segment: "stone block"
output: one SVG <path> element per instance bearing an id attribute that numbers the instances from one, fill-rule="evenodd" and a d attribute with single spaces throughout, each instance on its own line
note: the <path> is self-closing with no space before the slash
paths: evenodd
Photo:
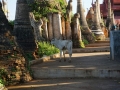
<path id="1" fill-rule="evenodd" d="M 110 54 L 111 60 L 120 60 L 120 31 L 110 31 Z"/>

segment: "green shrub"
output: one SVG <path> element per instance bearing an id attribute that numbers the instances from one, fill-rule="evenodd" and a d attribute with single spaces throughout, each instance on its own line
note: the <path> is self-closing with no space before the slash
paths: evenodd
<path id="1" fill-rule="evenodd" d="M 0 84 L 5 85 L 6 83 L 5 76 L 6 78 L 7 74 L 5 70 L 6 69 L 0 69 Z"/>
<path id="2" fill-rule="evenodd" d="M 35 2 L 29 5 L 31 7 L 32 11 L 35 16 L 35 19 L 38 20 L 39 20 L 39 18 L 43 17 L 47 17 L 47 14 L 50 13 L 57 12 L 61 12 L 63 15 L 66 11 L 66 5 L 64 1 L 65 0 L 56 0 L 52 2 L 50 2 L 47 0 L 42 1 L 38 2 L 39 1 L 35 0 Z"/>
<path id="3" fill-rule="evenodd" d="M 34 60 L 33 54 L 31 53 L 25 53 L 25 58 L 29 61 Z"/>
<path id="4" fill-rule="evenodd" d="M 83 43 L 86 45 L 90 43 L 85 39 L 83 39 Z"/>
<path id="5" fill-rule="evenodd" d="M 9 20 L 9 25 L 11 26 L 12 30 L 13 33 L 14 25 L 14 20 Z"/>
<path id="6" fill-rule="evenodd" d="M 85 48 L 84 42 L 80 41 L 80 48 Z"/>
<path id="7" fill-rule="evenodd" d="M 38 42 L 38 55 L 41 57 L 45 55 L 47 55 L 48 56 L 59 52 L 59 49 L 55 47 L 48 42 Z"/>

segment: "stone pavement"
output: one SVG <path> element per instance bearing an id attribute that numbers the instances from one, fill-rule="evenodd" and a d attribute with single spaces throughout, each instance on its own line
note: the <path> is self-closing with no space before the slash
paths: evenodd
<path id="1" fill-rule="evenodd" d="M 23 84 L 14 86 L 8 87 L 8 90 L 120 90 L 120 79 L 96 79 L 94 78 L 90 79 L 92 78 L 76 79 L 72 79 L 68 78 L 70 79 L 48 79 L 34 80 L 28 83 Z"/>
<path id="2" fill-rule="evenodd" d="M 49 78 L 39 79 L 37 78 L 30 82 L 24 84 L 13 86 L 8 87 L 8 90 L 120 90 L 120 78 L 115 78 L 105 77 L 101 78 L 91 77 L 87 76 L 89 77 L 83 77 L 81 78 L 75 77 L 53 78 Z M 32 65 L 32 70 L 40 70 L 44 71 L 44 69 L 64 69 L 70 70 L 68 69 L 74 69 L 74 72 L 77 69 L 83 69 L 88 70 L 87 74 L 90 75 L 92 75 L 89 73 L 89 69 L 98 70 L 98 69 L 103 70 L 112 70 L 114 71 L 115 69 L 118 73 L 120 69 L 120 61 L 110 60 L 110 53 L 108 52 L 95 52 L 91 53 L 73 53 L 72 60 L 71 64 L 70 62 L 69 64 L 68 61 L 64 62 L 65 61 L 59 62 L 59 58 L 53 59 L 51 59 L 45 62 L 40 64 Z M 56 75 L 55 73 L 50 76 L 52 76 Z M 68 55 L 66 55 L 67 57 L 67 61 L 68 59 Z M 40 73 L 37 73 L 38 77 Z M 70 73 L 68 73 L 68 76 L 70 76 Z M 115 71 L 114 75 L 117 74 Z M 102 70 L 102 74 L 104 74 L 104 73 Z M 52 70 L 53 73 L 54 70 Z M 46 74 L 48 73 L 46 72 L 45 72 Z M 63 72 L 62 74 L 64 74 Z M 50 72 L 49 73 L 50 75 Z"/>
<path id="3" fill-rule="evenodd" d="M 66 62 L 64 62 L 63 57 L 61 62 L 59 62 L 59 57 L 55 59 L 51 59 L 48 61 L 40 64 L 38 63 L 32 66 L 32 68 L 41 68 L 39 69 L 43 68 L 41 69 L 46 68 L 65 68 L 63 69 L 67 68 L 70 69 L 70 68 L 74 69 L 72 68 L 81 69 L 115 69 L 120 70 L 120 60 L 116 61 L 117 60 L 110 60 L 110 52 L 95 52 L 91 53 L 73 53 L 72 58 L 72 62 L 70 63 L 68 62 L 69 58 L 68 54 L 66 54 Z"/>
<path id="4" fill-rule="evenodd" d="M 67 59 L 66 63 L 65 61 L 59 62 L 59 57 L 55 59 L 51 59 L 45 62 L 40 64 L 38 63 L 32 66 L 32 68 L 33 74 L 35 79 L 48 78 L 85 78 L 83 77 L 88 78 L 88 77 L 101 78 L 120 78 L 120 60 L 110 60 L 110 53 L 108 52 L 94 52 L 90 53 L 73 53 L 72 60 L 72 62 L 70 63 L 68 63 L 68 59 L 69 59 L 68 54 L 66 55 Z"/>

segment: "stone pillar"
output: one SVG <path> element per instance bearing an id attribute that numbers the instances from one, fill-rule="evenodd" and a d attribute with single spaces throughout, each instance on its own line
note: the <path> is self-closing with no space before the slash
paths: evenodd
<path id="1" fill-rule="evenodd" d="M 64 41 L 66 38 L 65 25 L 65 19 L 62 15 L 61 24 L 62 22 L 62 35 Z"/>
<path id="2" fill-rule="evenodd" d="M 74 14 L 72 25 L 72 35 L 73 47 L 75 48 L 79 48 L 80 47 L 80 43 L 82 40 L 81 36 L 81 32 L 79 20 L 80 17 L 79 13 L 75 13 L 77 14 Z"/>
<path id="3" fill-rule="evenodd" d="M 98 13 L 99 22 L 102 23 L 101 15 L 100 8 L 99 0 L 96 0 L 97 5 L 97 9 Z"/>
<path id="4" fill-rule="evenodd" d="M 67 20 L 71 22 L 72 12 L 72 0 L 69 0 L 68 3 L 66 10 L 67 16 Z"/>
<path id="5" fill-rule="evenodd" d="M 110 30 L 110 29 L 112 25 L 111 18 L 111 13 L 112 15 L 111 10 L 111 4 L 110 0 L 108 0 L 108 13 L 106 22 L 106 26 L 109 32 Z"/>
<path id="6" fill-rule="evenodd" d="M 113 25 L 117 24 L 115 22 L 114 13 L 112 10 L 111 19 L 111 24 Z"/>
<path id="7" fill-rule="evenodd" d="M 90 13 L 92 17 L 92 22 L 94 22 L 95 21 L 94 16 L 94 12 L 92 7 L 90 7 Z"/>
<path id="8" fill-rule="evenodd" d="M 35 40 L 32 27 L 30 23 L 29 16 L 29 8 L 27 3 L 26 0 L 17 0 L 16 9 L 16 13 L 14 26 L 14 30 L 16 38 L 17 41 L 20 47 L 26 52 L 33 52 L 36 48 Z"/>
<path id="9" fill-rule="evenodd" d="M 66 39 L 69 40 L 71 39 L 71 30 L 70 21 L 66 21 L 65 23 L 65 27 Z"/>
<path id="10" fill-rule="evenodd" d="M 87 23 L 85 16 L 83 7 L 82 6 L 82 0 L 77 0 L 77 13 L 81 14 L 80 15 L 80 23 L 82 27 L 84 30 L 88 30 L 90 33 L 90 30 Z"/>
<path id="11" fill-rule="evenodd" d="M 53 28 L 52 21 L 53 23 L 52 19 L 53 21 L 52 13 L 50 13 L 47 15 L 48 21 L 48 38 L 49 40 L 53 39 Z"/>
<path id="12" fill-rule="evenodd" d="M 77 13 L 81 14 L 80 15 L 80 24 L 82 28 L 82 34 L 86 40 L 90 43 L 96 42 L 95 41 L 95 39 L 91 31 L 88 26 L 85 16 L 84 11 L 82 5 L 82 0 L 77 0 Z"/>
<path id="13" fill-rule="evenodd" d="M 97 40 L 104 40 L 105 38 L 104 34 L 100 25 L 99 18 L 99 13 L 96 11 L 98 11 L 97 4 L 95 1 L 94 14 L 95 16 L 94 17 L 95 19 L 94 24 L 92 28 L 92 31 L 95 35 Z"/>
<path id="14" fill-rule="evenodd" d="M 120 31 L 119 30 L 117 31 L 110 31 L 110 59 L 113 60 L 117 60 L 115 61 L 119 60 L 120 62 Z"/>
<path id="15" fill-rule="evenodd" d="M 42 18 L 43 23 L 42 28 L 43 29 L 42 32 L 42 37 L 46 40 L 48 40 L 48 32 L 47 23 L 47 19 L 46 18 Z"/>
<path id="16" fill-rule="evenodd" d="M 53 13 L 53 24 L 52 22 L 53 28 L 54 38 L 58 39 L 62 39 L 62 31 L 61 18 L 61 14 L 59 13 Z"/>
<path id="17" fill-rule="evenodd" d="M 107 18 L 111 18 L 111 13 L 112 15 L 111 10 L 111 2 L 112 1 L 108 0 L 108 14 Z"/>

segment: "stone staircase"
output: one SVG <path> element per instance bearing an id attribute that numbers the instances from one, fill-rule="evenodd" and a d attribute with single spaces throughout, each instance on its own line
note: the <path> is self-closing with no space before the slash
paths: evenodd
<path id="1" fill-rule="evenodd" d="M 109 47 L 110 45 L 110 41 L 95 41 L 95 43 L 89 44 L 84 46 L 89 47 L 107 47 L 105 46 Z"/>
<path id="2" fill-rule="evenodd" d="M 31 70 L 32 68 L 34 78 L 36 79 L 47 78 L 51 79 L 52 78 L 120 78 L 120 61 L 110 60 L 109 43 L 109 41 L 98 41 L 93 44 L 90 44 L 86 46 L 88 47 L 81 49 L 73 49 L 73 51 L 72 62 L 70 63 L 62 61 L 63 62 L 59 62 L 59 55 L 57 54 L 52 57 L 45 57 L 41 59 L 30 62 L 30 63 L 35 65 L 31 65 Z M 67 61 L 69 57 L 67 53 L 66 55 Z M 34 62 L 36 63 L 31 63 Z"/>
<path id="3" fill-rule="evenodd" d="M 110 43 L 109 39 L 104 40 L 106 41 L 94 41 L 96 42 L 91 44 L 85 45 L 85 48 L 79 48 L 81 49 L 76 48 L 78 49 L 73 49 L 73 53 L 85 53 L 98 52 L 110 52 Z"/>

